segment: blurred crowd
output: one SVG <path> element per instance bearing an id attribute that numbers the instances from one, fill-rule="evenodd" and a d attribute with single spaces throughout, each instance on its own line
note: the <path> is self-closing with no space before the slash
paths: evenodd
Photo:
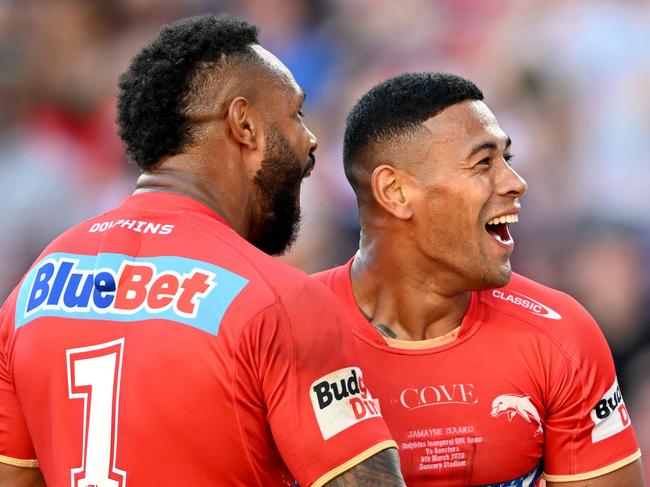
<path id="1" fill-rule="evenodd" d="M 310 272 L 345 262 L 356 249 L 358 234 L 355 200 L 342 172 L 341 153 L 345 116 L 357 98 L 377 82 L 405 71 L 446 71 L 463 75 L 477 84 L 513 142 L 514 164 L 530 185 L 515 231 L 516 246 L 512 264 L 516 271 L 575 296 L 597 319 L 612 347 L 623 392 L 643 450 L 650 452 L 650 207 L 650 2 L 646 0 L 404 0 L 211 0 L 0 0 L 0 188 L 3 205 L 0 214 L 0 301 L 4 299 L 48 241 L 68 227 L 113 206 L 132 191 L 137 171 L 127 160 L 116 134 L 114 102 L 118 77 L 132 57 L 163 23 L 185 16 L 210 12 L 231 12 L 260 25 L 262 42 L 289 66 L 309 95 L 305 109 L 308 124 L 320 139 L 316 172 L 303 184 L 303 222 L 300 240 L 285 260 Z M 646 458 L 646 476 L 650 479 L 650 460 Z"/>

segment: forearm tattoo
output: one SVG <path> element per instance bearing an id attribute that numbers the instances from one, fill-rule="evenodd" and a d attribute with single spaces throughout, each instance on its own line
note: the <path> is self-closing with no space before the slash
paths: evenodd
<path id="1" fill-rule="evenodd" d="M 405 485 L 400 471 L 399 458 L 396 448 L 388 448 L 374 455 L 368 459 L 345 472 L 326 484 L 326 487 L 356 487 L 360 486 L 369 487 L 404 487 Z"/>

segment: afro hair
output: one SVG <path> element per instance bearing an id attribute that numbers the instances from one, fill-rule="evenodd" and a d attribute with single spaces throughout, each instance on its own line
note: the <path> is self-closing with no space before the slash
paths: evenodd
<path id="1" fill-rule="evenodd" d="M 120 135 L 129 154 L 142 170 L 152 168 L 162 157 L 175 155 L 192 141 L 192 125 L 185 114 L 194 76 L 203 64 L 217 62 L 224 56 L 239 54 L 253 58 L 254 54 L 250 46 L 258 42 L 258 28 L 244 21 L 225 15 L 204 15 L 180 20 L 164 26 L 156 37 L 135 56 L 126 72 L 120 77 L 117 107 L 117 121 Z"/>

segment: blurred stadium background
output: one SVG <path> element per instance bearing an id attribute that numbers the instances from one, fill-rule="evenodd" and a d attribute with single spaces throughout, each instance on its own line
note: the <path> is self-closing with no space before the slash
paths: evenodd
<path id="1" fill-rule="evenodd" d="M 0 214 L 0 301 L 4 299 L 46 243 L 64 229 L 115 204 L 132 190 L 137 171 L 127 163 L 114 127 L 116 80 L 131 58 L 163 23 L 185 16 L 210 12 L 232 12 L 262 26 L 262 43 L 287 63 L 309 95 L 306 108 L 307 122 L 320 140 L 316 171 L 303 187 L 304 217 L 300 240 L 286 260 L 310 272 L 345 262 L 355 250 L 358 236 L 355 201 L 341 170 L 341 146 L 345 116 L 356 99 L 375 83 L 405 71 L 449 71 L 469 77 L 483 89 L 489 105 L 513 140 L 514 164 L 530 185 L 519 222 L 514 229 L 517 246 L 513 260 L 514 270 L 575 295 L 597 318 L 612 347 L 623 392 L 643 450 L 650 453 L 650 4 L 649 0 L 411 0 L 398 2 L 391 0 L 0 0 L 0 188 L 3 205 Z M 646 476 L 650 479 L 650 459 L 646 458 Z"/>

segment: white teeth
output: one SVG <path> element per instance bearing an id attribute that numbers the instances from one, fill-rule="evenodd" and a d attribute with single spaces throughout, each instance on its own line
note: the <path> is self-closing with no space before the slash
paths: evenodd
<path id="1" fill-rule="evenodd" d="M 491 234 L 495 239 L 502 243 L 507 244 L 512 242 L 512 238 L 510 237 L 509 236 L 508 240 L 504 240 L 499 234 Z"/>
<path id="2" fill-rule="evenodd" d="M 492 219 L 487 222 L 488 225 L 494 225 L 506 223 L 514 223 L 518 222 L 518 216 L 515 214 L 510 214 L 508 215 L 503 216 L 499 217 L 496 217 Z"/>

